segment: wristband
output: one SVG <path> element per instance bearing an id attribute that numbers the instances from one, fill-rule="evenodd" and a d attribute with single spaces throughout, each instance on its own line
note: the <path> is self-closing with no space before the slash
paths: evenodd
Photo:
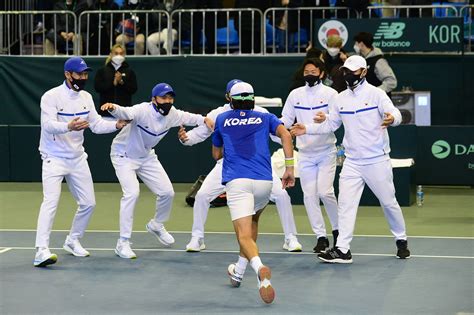
<path id="1" fill-rule="evenodd" d="M 294 158 L 285 158 L 285 166 L 288 167 L 294 167 L 295 163 L 294 162 Z"/>

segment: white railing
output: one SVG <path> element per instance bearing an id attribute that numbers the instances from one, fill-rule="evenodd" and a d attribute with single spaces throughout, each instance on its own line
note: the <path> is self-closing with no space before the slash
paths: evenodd
<path id="1" fill-rule="evenodd" d="M 65 23 L 65 32 L 77 34 L 77 17 L 73 12 L 69 11 L 0 11 L 0 25 L 5 28 L 6 32 L 0 32 L 4 35 L 0 38 L 1 50 L 1 54 L 14 55 L 31 55 L 38 54 L 37 47 L 41 50 L 43 55 L 46 54 L 46 46 L 44 45 L 49 36 L 50 45 L 54 45 L 54 54 L 57 54 L 58 43 L 63 41 L 57 33 L 58 27 L 58 18 L 63 18 Z M 33 19 L 40 14 L 43 22 L 47 16 L 51 16 L 52 20 L 52 32 L 48 34 L 44 31 L 34 34 L 34 28 L 36 24 Z M 79 52 L 76 38 L 66 41 L 64 54 L 78 54 Z M 41 37 L 41 43 L 35 47 L 35 41 L 37 37 Z M 71 27 L 68 26 L 71 18 L 73 22 Z M 17 49 L 19 53 L 15 53 Z"/>
<path id="2" fill-rule="evenodd" d="M 210 54 L 262 54 L 262 41 L 263 13 L 259 9 L 251 8 L 240 8 L 238 9 L 210 9 L 188 10 L 177 10 L 172 12 L 171 16 L 171 20 L 177 23 L 178 45 L 176 54 L 206 54 L 206 48 Z M 196 18 L 202 24 L 196 32 L 194 23 Z M 221 28 L 218 27 L 219 22 L 225 22 L 225 26 Z M 206 16 L 210 16 L 210 18 L 206 19 Z"/>
<path id="3" fill-rule="evenodd" d="M 117 25 L 122 20 L 131 19 L 144 27 L 140 30 L 134 27 L 131 43 L 125 46 L 136 54 L 151 55 L 155 54 L 178 55 L 206 55 L 298 53 L 304 52 L 304 48 L 313 37 L 313 24 L 316 19 L 351 18 L 425 17 L 464 17 L 467 36 L 464 38 L 469 51 L 472 47 L 472 6 L 457 7 L 453 5 L 408 6 L 371 6 L 362 12 L 342 7 L 282 8 L 270 8 L 263 13 L 257 9 L 217 9 L 177 10 L 170 13 L 156 10 L 122 11 L 86 11 L 80 14 L 79 19 L 72 11 L 0 11 L 0 54 L 8 55 L 63 54 L 104 55 L 108 54 L 110 47 L 117 42 L 117 35 L 125 35 L 125 29 L 116 33 Z M 73 40 L 68 40 L 65 48 L 58 52 L 58 43 L 65 44 L 62 35 L 57 32 L 59 18 L 66 27 L 65 32 L 76 34 Z M 49 17 L 52 32 L 34 32 L 35 21 L 40 16 L 42 21 Z M 281 31 L 277 22 L 278 16 L 285 14 L 292 25 Z M 152 28 L 148 22 L 153 19 L 158 24 Z M 47 40 L 54 50 L 44 48 Z M 155 42 L 149 37 L 155 33 Z"/>
<path id="4" fill-rule="evenodd" d="M 264 14 L 266 21 L 264 35 L 264 43 L 265 47 L 264 51 L 267 53 L 299 53 L 304 47 L 313 37 L 313 23 L 315 18 L 327 19 L 349 17 L 360 18 L 360 13 L 346 7 L 304 7 L 300 8 L 270 8 L 266 10 Z M 278 13 L 286 16 L 286 28 L 281 31 L 276 23 Z M 297 32 L 290 32 L 289 29 L 295 20 Z"/>
<path id="5" fill-rule="evenodd" d="M 160 40 L 157 41 L 158 45 L 157 48 L 159 52 L 164 47 L 172 47 L 172 33 L 170 17 L 168 12 L 160 10 L 133 10 L 129 11 L 119 10 L 97 10 L 93 11 L 85 11 L 80 14 L 79 19 L 79 29 L 84 35 L 84 55 L 90 55 L 91 49 L 98 52 L 92 55 L 101 55 L 108 54 L 110 49 L 117 41 L 117 35 L 126 36 L 125 31 L 125 27 L 121 26 L 121 32 L 117 32 L 117 27 L 120 22 L 127 20 L 131 20 L 135 26 L 142 25 L 140 20 L 144 18 L 144 29 L 133 28 L 133 36 L 130 36 L 130 42 L 124 45 L 134 50 L 135 54 L 143 54 L 147 55 L 151 52 L 149 47 L 145 48 L 145 42 L 152 43 L 148 40 L 152 34 L 164 31 L 168 33 L 167 46 Z M 143 51 L 138 51 L 140 50 L 136 47 L 143 44 Z M 149 22 L 153 19 L 153 23 L 157 23 L 156 27 Z M 107 42 L 102 42 L 105 36 Z M 167 27 L 162 27 L 164 23 Z"/>
<path id="6" fill-rule="evenodd" d="M 443 5 L 419 5 L 415 6 L 411 5 L 377 6 L 370 6 L 367 8 L 368 12 L 368 18 L 388 18 L 393 17 L 397 18 L 402 17 L 414 18 L 427 17 L 437 17 L 458 16 L 458 11 L 456 7 L 452 5 Z"/>

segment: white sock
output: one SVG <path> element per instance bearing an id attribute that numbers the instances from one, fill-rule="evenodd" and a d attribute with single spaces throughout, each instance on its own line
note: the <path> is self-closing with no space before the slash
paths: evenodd
<path id="1" fill-rule="evenodd" d="M 130 239 L 125 237 L 120 237 L 120 240 L 123 241 L 127 241 Z"/>
<path id="2" fill-rule="evenodd" d="M 261 266 L 263 266 L 263 264 L 259 256 L 254 256 L 250 261 L 250 263 L 252 267 L 257 274 L 258 276 L 258 272 Z"/>
<path id="3" fill-rule="evenodd" d="M 235 270 L 237 274 L 243 275 L 245 272 L 247 266 L 249 262 L 248 259 L 245 258 L 239 255 L 238 261 L 237 261 Z"/>

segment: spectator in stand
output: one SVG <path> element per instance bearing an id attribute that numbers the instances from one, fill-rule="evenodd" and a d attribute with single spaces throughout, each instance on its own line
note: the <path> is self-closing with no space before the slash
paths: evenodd
<path id="1" fill-rule="evenodd" d="M 297 36 L 300 25 L 298 25 L 298 10 L 275 10 L 275 21 L 272 22 L 272 26 L 274 27 L 276 34 L 276 41 L 278 46 L 277 51 L 278 53 L 291 52 L 295 52 L 295 35 Z M 273 0 L 272 6 L 279 8 L 297 8 L 303 6 L 303 0 Z M 272 19 L 273 15 L 268 18 Z"/>
<path id="2" fill-rule="evenodd" d="M 248 11 L 247 12 L 243 11 L 240 15 L 237 11 L 233 16 L 236 30 L 241 33 L 240 36 L 240 43 L 241 53 L 255 53 L 257 54 L 261 53 L 261 21 L 260 14 L 254 13 L 252 20 L 252 12 Z M 252 1 L 248 0 L 235 0 L 235 8 L 256 8 L 263 12 L 271 6 L 271 1 L 267 0 Z M 251 40 L 253 35 L 253 41 Z M 239 20 L 239 15 L 241 19 Z"/>
<path id="3" fill-rule="evenodd" d="M 107 103 L 112 103 L 117 104 L 123 107 L 128 107 L 132 105 L 132 95 L 136 93 L 137 89 L 137 83 L 136 76 L 134 72 L 125 60 L 125 49 L 121 44 L 117 44 L 112 47 L 109 55 L 106 60 L 105 66 L 98 70 L 97 74 L 95 77 L 95 89 L 100 95 L 100 105 Z M 99 105 L 98 113 L 104 117 L 113 117 L 108 111 L 101 111 Z"/>
<path id="4" fill-rule="evenodd" d="M 316 48 L 309 48 L 307 51 L 305 58 L 302 64 L 298 68 L 293 75 L 289 91 L 291 92 L 293 90 L 299 87 L 305 86 L 306 85 L 306 81 L 304 79 L 304 63 L 305 65 L 307 59 L 319 59 L 324 62 L 323 57 L 323 53 L 320 49 Z"/>
<path id="5" fill-rule="evenodd" d="M 150 54 L 154 55 L 167 54 L 170 49 L 172 50 L 174 41 L 178 38 L 178 25 L 177 21 L 172 21 L 171 38 L 171 47 L 169 47 L 169 37 L 170 31 L 168 28 L 168 20 L 165 14 L 161 13 L 161 18 L 159 14 L 151 14 L 149 17 L 149 32 L 150 34 L 147 39 L 147 47 Z M 155 4 L 154 9 L 159 10 L 167 11 L 171 17 L 171 12 L 182 8 L 183 4 L 183 0 L 162 0 Z M 178 14 L 174 17 L 177 18 Z"/>
<path id="6" fill-rule="evenodd" d="M 80 23 L 86 23 L 89 19 L 89 24 L 88 33 L 84 33 L 84 53 L 87 55 L 108 55 L 110 48 L 113 44 L 112 39 L 114 32 L 114 26 L 117 25 L 121 18 L 118 14 L 104 14 L 100 14 L 100 20 L 99 18 L 99 14 L 84 15 Z M 95 0 L 90 9 L 93 10 L 119 10 L 118 5 L 112 0 Z"/>
<path id="7" fill-rule="evenodd" d="M 345 61 L 348 57 L 347 53 L 342 49 L 343 41 L 341 37 L 337 35 L 329 35 L 326 43 L 327 49 L 323 53 L 323 58 L 327 73 L 326 80 L 325 78 L 324 84 L 329 86 L 336 90 L 338 93 L 346 89 L 347 87 L 343 77 L 343 72 L 341 68 Z"/>
<path id="8" fill-rule="evenodd" d="M 192 53 L 196 54 L 201 53 L 214 54 L 216 47 L 216 29 L 220 23 L 219 14 L 216 18 L 216 13 L 212 12 L 206 12 L 205 15 L 201 12 L 194 12 L 191 20 L 191 15 L 186 13 L 181 15 L 181 31 L 186 31 L 188 32 L 192 42 Z M 218 9 L 223 7 L 220 0 L 183 0 L 182 9 Z M 202 37 L 203 23 L 204 24 L 205 42 Z M 191 21 L 192 23 L 192 34 L 191 31 Z M 205 20 L 203 22 L 203 16 L 205 16 Z M 205 49 L 203 52 L 203 45 Z M 217 24 L 215 23 L 217 18 Z"/>
<path id="9" fill-rule="evenodd" d="M 145 13 L 135 13 L 129 12 L 120 17 L 121 20 L 116 27 L 116 32 L 118 35 L 116 38 L 116 43 L 121 44 L 126 47 L 131 43 L 135 43 L 134 51 L 136 55 L 143 55 L 145 51 L 145 39 L 146 23 L 147 17 Z M 121 9 L 125 11 L 142 10 L 150 10 L 154 5 L 146 0 L 128 0 Z"/>
<path id="10" fill-rule="evenodd" d="M 392 69 L 383 55 L 381 49 L 373 46 L 373 34 L 365 32 L 359 32 L 354 38 L 355 43 L 354 47 L 354 51 L 365 58 L 367 63 L 367 69 L 366 80 L 371 84 L 385 91 L 390 98 L 391 93 L 397 86 L 397 79 Z"/>
<path id="11" fill-rule="evenodd" d="M 54 55 L 60 53 L 64 54 L 67 53 L 73 54 L 73 46 L 75 41 L 78 40 L 80 52 L 78 53 L 82 54 L 82 42 L 79 34 L 74 33 L 75 29 L 74 20 L 71 14 L 55 14 L 56 19 L 53 18 L 53 28 L 47 32 L 45 42 L 45 55 Z M 56 2 L 53 8 L 56 11 L 73 11 L 77 17 L 84 11 L 88 9 L 88 5 L 86 0 L 66 0 Z M 54 26 L 54 21 L 56 22 Z"/>
<path id="12" fill-rule="evenodd" d="M 368 17 L 368 12 L 367 7 L 369 6 L 370 2 L 369 0 L 337 0 L 335 6 L 338 7 L 346 7 L 351 10 L 348 12 L 345 10 L 337 12 L 336 18 L 357 18 L 361 12 L 363 17 Z"/>

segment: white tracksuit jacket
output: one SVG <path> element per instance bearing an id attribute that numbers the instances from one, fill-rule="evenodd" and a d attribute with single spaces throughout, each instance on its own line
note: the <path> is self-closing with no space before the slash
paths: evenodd
<path id="1" fill-rule="evenodd" d="M 286 128 L 290 128 L 295 122 L 295 118 L 298 123 L 307 124 L 311 124 L 316 113 L 322 111 L 328 113 L 329 100 L 337 95 L 337 91 L 320 83 L 312 87 L 307 84 L 305 86 L 292 90 L 288 96 L 283 109 L 281 119 Z M 336 137 L 331 131 L 323 134 L 319 132 L 317 136 L 311 135 L 304 135 L 297 137 L 296 146 L 301 154 L 316 155 L 329 150 L 333 147 L 336 141 Z"/>
<path id="2" fill-rule="evenodd" d="M 134 159 L 139 158 L 143 158 L 151 154 L 154 154 L 153 149 L 168 132 L 170 128 L 182 125 L 191 126 L 204 125 L 204 117 L 200 115 L 186 112 L 177 109 L 173 106 L 166 117 L 157 112 L 151 102 L 145 102 L 129 107 L 121 107 L 117 105 L 115 110 L 109 112 L 116 118 L 127 120 L 132 120 L 113 140 L 111 151 L 111 155 L 122 155 Z M 205 124 L 203 128 L 208 129 Z"/>
<path id="3" fill-rule="evenodd" d="M 345 131 L 343 143 L 346 157 L 355 163 L 361 165 L 366 165 L 389 159 L 390 148 L 389 141 L 389 136 L 386 128 L 381 127 L 385 113 L 390 113 L 394 118 L 394 123 L 390 126 L 398 126 L 401 122 L 401 116 L 400 111 L 396 108 L 384 91 L 372 85 L 365 81 L 353 90 L 347 89 L 330 101 L 330 114 L 324 122 L 320 124 L 306 124 L 307 134 L 322 134 L 331 133 L 339 128 L 343 122 Z"/>
<path id="4" fill-rule="evenodd" d="M 88 121 L 92 132 L 99 134 L 106 133 L 110 133 L 116 130 L 116 122 L 103 120 L 97 112 L 91 95 L 85 91 L 76 92 L 69 88 L 65 83 L 48 91 L 41 97 L 41 133 L 39 149 L 40 153 L 44 157 L 52 156 L 62 158 L 72 159 L 81 156 L 84 152 L 83 142 L 84 140 L 83 131 L 68 131 L 68 124 L 71 120 L 77 117 Z"/>

